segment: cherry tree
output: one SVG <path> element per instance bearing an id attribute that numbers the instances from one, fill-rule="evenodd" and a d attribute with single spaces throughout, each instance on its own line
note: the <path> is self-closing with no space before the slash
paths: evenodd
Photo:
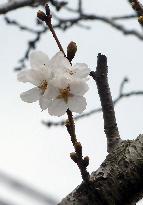
<path id="1" fill-rule="evenodd" d="M 45 10 L 39 10 L 37 13 L 38 19 L 38 23 L 42 29 L 37 31 L 22 25 L 17 22 L 5 17 L 5 21 L 10 25 L 14 25 L 21 29 L 34 33 L 36 38 L 28 43 L 28 47 L 24 56 L 20 60 L 20 64 L 15 70 L 21 70 L 18 74 L 18 80 L 24 83 L 28 82 L 32 83 L 35 87 L 21 94 L 21 99 L 26 102 L 31 103 L 39 100 L 39 104 L 42 110 L 48 110 L 50 115 L 61 116 L 67 112 L 67 120 L 63 121 L 53 122 L 49 121 L 43 123 L 48 127 L 56 125 L 65 125 L 70 137 L 74 150 L 70 155 L 71 159 L 79 167 L 83 182 L 72 192 L 59 203 L 62 205 L 72 205 L 77 204 L 81 205 L 92 204 L 98 205 L 105 204 L 116 204 L 135 205 L 142 197 L 142 190 L 143 164 L 142 166 L 143 158 L 142 146 L 143 144 L 143 136 L 141 133 L 135 140 L 123 140 L 120 134 L 115 115 L 114 105 L 122 98 L 137 95 L 142 95 L 143 91 L 133 91 L 126 93 L 123 92 L 123 88 L 128 79 L 126 78 L 121 82 L 119 96 L 113 101 L 108 80 L 108 60 L 106 55 L 99 53 L 97 57 L 97 63 L 96 70 L 92 70 L 84 63 L 78 63 L 72 66 L 72 61 L 77 51 L 77 47 L 75 42 L 70 42 L 65 52 L 59 39 L 55 31 L 58 28 L 63 30 L 67 30 L 75 24 L 82 27 L 81 21 L 94 20 L 98 20 L 110 25 L 115 29 L 127 35 L 133 35 L 141 40 L 143 39 L 142 34 L 135 30 L 129 30 L 125 27 L 117 23 L 116 20 L 121 19 L 126 19 L 137 18 L 141 27 L 143 23 L 143 8 L 140 2 L 135 0 L 129 2 L 135 12 L 135 15 L 130 15 L 110 18 L 101 16 L 87 14 L 83 12 L 82 1 L 79 0 L 77 9 L 68 8 L 68 2 L 49 1 L 46 5 L 47 1 L 31 1 L 25 0 L 21 1 L 15 0 L 0 5 L 0 14 L 4 14 L 13 10 L 26 6 L 37 7 L 45 5 Z M 76 121 L 88 116 L 99 111 L 103 113 L 104 126 L 104 130 L 107 140 L 107 148 L 108 154 L 106 158 L 97 170 L 93 170 L 91 174 L 88 172 L 89 156 L 83 156 L 83 148 L 82 143 L 78 141 L 78 137 L 76 134 Z M 49 30 L 52 32 L 53 38 L 56 42 L 59 50 L 51 59 L 44 53 L 40 51 L 36 51 L 30 54 L 31 49 L 35 48 L 42 35 Z M 101 104 L 101 108 L 82 114 L 81 113 L 86 109 L 86 100 L 83 95 L 88 91 L 88 81 L 90 77 L 96 84 Z M 78 17 L 63 19 L 51 13 L 49 6 L 50 4 L 58 11 L 64 8 L 68 11 L 78 14 Z M 25 61 L 30 58 L 31 69 L 25 70 Z M 56 19 L 56 24 L 52 23 L 52 17 Z M 75 117 L 73 116 L 73 112 L 81 114 Z"/>

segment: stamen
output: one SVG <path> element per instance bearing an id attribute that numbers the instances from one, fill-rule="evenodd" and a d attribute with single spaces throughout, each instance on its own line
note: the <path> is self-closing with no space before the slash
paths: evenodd
<path id="1" fill-rule="evenodd" d="M 42 90 L 42 93 L 44 93 L 48 86 L 48 82 L 45 80 L 44 79 L 38 87 Z"/>
<path id="2" fill-rule="evenodd" d="M 69 69 L 66 71 L 71 75 L 72 75 L 76 72 Z"/>
<path id="3" fill-rule="evenodd" d="M 72 71 L 70 71 L 69 74 L 72 75 L 75 73 Z"/>
<path id="4" fill-rule="evenodd" d="M 67 103 L 68 102 L 68 98 L 73 96 L 70 92 L 70 87 L 68 86 L 67 88 L 63 89 L 59 89 L 60 93 L 60 96 L 59 94 L 57 98 L 59 99 L 63 98 L 63 100 Z"/>

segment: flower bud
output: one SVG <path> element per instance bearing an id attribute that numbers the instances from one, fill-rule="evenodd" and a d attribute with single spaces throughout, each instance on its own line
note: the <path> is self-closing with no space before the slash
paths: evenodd
<path id="1" fill-rule="evenodd" d="M 86 168 L 89 164 L 89 157 L 87 155 L 85 158 L 84 156 L 83 163 L 84 161 L 84 165 Z"/>
<path id="2" fill-rule="evenodd" d="M 142 25 L 143 25 L 143 16 L 139 16 L 138 18 L 138 22 Z"/>
<path id="3" fill-rule="evenodd" d="M 46 19 L 46 15 L 43 11 L 39 10 L 37 13 L 37 16 L 40 20 L 45 21 Z"/>
<path id="4" fill-rule="evenodd" d="M 76 153 L 75 152 L 71 152 L 73 153 L 70 153 L 70 156 L 72 160 L 76 163 L 78 162 L 78 157 Z"/>
<path id="5" fill-rule="evenodd" d="M 77 50 L 77 47 L 75 42 L 70 42 L 67 48 L 67 57 L 70 62 L 71 62 L 74 57 Z"/>

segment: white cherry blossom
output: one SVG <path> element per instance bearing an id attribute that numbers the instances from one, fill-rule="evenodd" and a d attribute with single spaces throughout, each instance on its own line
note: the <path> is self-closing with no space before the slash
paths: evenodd
<path id="1" fill-rule="evenodd" d="M 68 108 L 73 112 L 80 113 L 86 108 L 86 99 L 82 96 L 88 91 L 88 86 L 86 82 L 90 71 L 87 65 L 83 63 L 78 63 L 72 66 L 68 60 L 61 51 L 55 54 L 51 60 L 50 60 L 46 54 L 40 51 L 36 51 L 30 54 L 30 62 L 31 68 L 27 70 L 21 71 L 18 75 L 18 80 L 24 83 L 28 82 L 34 85 L 33 88 L 25 92 L 21 93 L 20 97 L 24 101 L 30 103 L 34 102 L 39 100 L 39 103 L 42 110 L 48 109 L 50 115 L 60 116 L 64 114 Z"/>
<path id="2" fill-rule="evenodd" d="M 67 78 L 69 77 L 74 78 L 78 78 L 87 80 L 87 78 L 90 72 L 90 70 L 87 65 L 88 64 L 82 63 L 76 63 L 76 64 L 72 66 L 68 60 L 61 51 L 59 52 L 55 55 L 51 61 L 52 61 L 56 62 L 51 64 L 55 65 L 53 67 L 53 69 L 57 70 L 55 72 L 55 74 L 56 76 L 62 74 L 62 75 L 65 74 Z"/>
<path id="3" fill-rule="evenodd" d="M 25 92 L 21 93 L 21 95 L 20 96 L 23 101 L 30 103 L 34 102 L 38 100 L 39 100 L 39 102 L 41 109 L 46 109 L 48 105 L 49 101 L 47 99 L 46 103 L 44 102 L 46 101 L 42 100 L 46 98 L 43 98 L 46 92 L 48 92 L 49 83 L 52 78 L 52 73 L 50 69 L 49 63 L 49 59 L 47 55 L 42 52 L 38 51 L 31 53 L 30 58 L 31 69 L 25 70 L 20 72 L 17 77 L 19 81 L 20 81 L 24 83 L 29 82 L 36 86 L 36 87 L 33 88 Z"/>
<path id="4" fill-rule="evenodd" d="M 51 100 L 51 104 L 50 102 L 48 106 L 48 111 L 50 115 L 52 115 L 59 116 L 64 115 L 68 108 L 73 112 L 80 113 L 81 113 L 85 110 L 86 106 L 86 100 L 83 96 L 87 91 L 88 90 L 88 86 L 86 82 L 84 80 L 80 79 L 69 79 L 64 76 L 63 77 L 57 78 L 53 80 L 52 81 L 53 87 L 52 85 L 49 89 L 49 92 L 46 93 L 44 97 L 49 100 Z"/>

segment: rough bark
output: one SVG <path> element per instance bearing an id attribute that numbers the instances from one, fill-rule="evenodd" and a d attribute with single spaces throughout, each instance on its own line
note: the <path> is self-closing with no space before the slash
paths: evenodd
<path id="1" fill-rule="evenodd" d="M 101 165 L 99 169 L 91 174 L 90 179 L 90 184 L 84 183 L 80 185 L 71 193 L 65 198 L 62 201 L 59 205 L 128 205 L 135 204 L 138 200 L 142 198 L 143 194 L 143 135 L 139 135 L 139 137 L 135 140 L 131 140 L 123 141 L 107 156 L 105 160 Z"/>

